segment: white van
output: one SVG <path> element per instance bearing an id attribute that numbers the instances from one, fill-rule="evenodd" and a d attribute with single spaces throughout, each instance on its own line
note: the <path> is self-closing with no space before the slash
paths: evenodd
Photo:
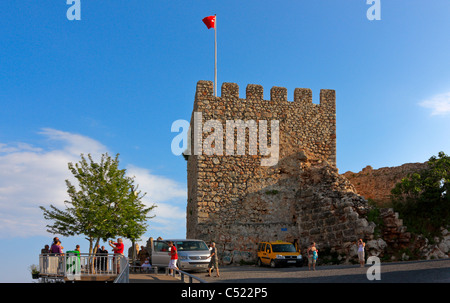
<path id="1" fill-rule="evenodd" d="M 152 266 L 167 267 L 169 264 L 170 259 L 168 242 L 172 241 L 176 247 L 178 252 L 178 260 L 177 265 L 180 270 L 187 271 L 185 270 L 200 271 L 207 269 L 210 259 L 210 251 L 204 240 L 188 239 L 167 239 L 165 240 L 154 240 L 153 243 L 151 258 L 151 262 Z"/>

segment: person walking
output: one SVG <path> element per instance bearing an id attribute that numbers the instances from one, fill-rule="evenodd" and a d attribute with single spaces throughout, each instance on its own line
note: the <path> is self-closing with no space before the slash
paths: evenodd
<path id="1" fill-rule="evenodd" d="M 169 264 L 170 274 L 174 273 L 173 272 L 173 269 L 177 269 L 178 271 L 177 263 L 178 257 L 177 250 L 173 242 L 171 241 L 168 242 L 168 243 L 170 251 L 169 250 L 170 260 Z"/>
<path id="2" fill-rule="evenodd" d="M 208 268 L 209 273 L 208 276 L 211 276 L 211 272 L 213 267 L 215 268 L 216 272 L 216 277 L 220 277 L 219 272 L 218 261 L 217 250 L 214 242 L 211 243 L 210 255 L 209 257 L 211 258 L 209 263 Z"/>
<path id="3" fill-rule="evenodd" d="M 358 256 L 360 264 L 360 267 L 364 267 L 365 261 L 365 250 L 364 252 L 365 246 L 365 241 L 364 243 L 362 239 L 359 239 L 358 242 Z"/>
<path id="4" fill-rule="evenodd" d="M 308 258 L 308 262 L 309 270 L 311 270 L 311 263 L 313 267 L 313 269 L 315 272 L 315 267 L 318 257 L 318 250 L 315 245 L 317 244 L 314 242 L 313 242 L 307 251 Z"/>

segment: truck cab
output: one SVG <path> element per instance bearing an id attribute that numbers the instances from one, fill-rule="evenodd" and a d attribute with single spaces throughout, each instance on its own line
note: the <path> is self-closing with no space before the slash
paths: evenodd
<path id="1" fill-rule="evenodd" d="M 270 242 L 262 242 L 258 243 L 257 259 L 257 263 L 259 266 L 268 265 L 273 268 L 276 267 L 293 265 L 298 266 L 302 266 L 304 261 L 300 252 L 293 244 L 289 242 L 277 241 L 272 241 Z"/>

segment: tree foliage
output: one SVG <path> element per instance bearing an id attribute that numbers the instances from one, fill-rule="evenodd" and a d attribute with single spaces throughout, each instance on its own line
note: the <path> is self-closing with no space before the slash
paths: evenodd
<path id="1" fill-rule="evenodd" d="M 65 236 L 71 236 L 83 234 L 90 243 L 90 253 L 94 242 L 96 248 L 100 239 L 106 240 L 110 238 L 124 237 L 134 241 L 145 233 L 147 226 L 146 221 L 154 216 L 149 217 L 148 214 L 155 206 L 146 207 L 142 200 L 145 195 L 134 184 L 134 178 L 126 176 L 126 170 L 119 168 L 118 153 L 113 160 L 107 153 L 102 155 L 100 163 L 96 163 L 90 154 L 86 157 L 81 153 L 81 161 L 77 163 L 68 163 L 68 167 L 77 182 L 77 187 L 66 179 L 67 191 L 70 199 L 65 201 L 65 209 L 61 210 L 52 205 L 47 209 L 41 206 L 45 219 L 54 221 L 46 227 L 48 232 Z"/>
<path id="2" fill-rule="evenodd" d="M 439 152 L 438 157 L 433 156 L 429 159 L 427 168 L 421 171 L 409 175 L 401 180 L 391 191 L 391 198 L 394 208 L 401 215 L 409 229 L 414 231 L 433 236 L 438 234 L 440 227 L 446 227 L 450 225 L 450 157 L 443 152 Z"/>

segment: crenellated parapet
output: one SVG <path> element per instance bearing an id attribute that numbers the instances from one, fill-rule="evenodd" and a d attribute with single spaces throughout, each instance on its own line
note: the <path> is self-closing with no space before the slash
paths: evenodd
<path id="1" fill-rule="evenodd" d="M 263 105 L 269 101 L 296 107 L 311 107 L 312 105 L 317 106 L 326 107 L 331 110 L 335 110 L 336 95 L 334 90 L 324 89 L 320 90 L 320 104 L 313 104 L 312 99 L 312 93 L 311 89 L 305 88 L 295 88 L 294 93 L 294 100 L 290 101 L 288 99 L 288 92 L 286 88 L 274 86 L 270 90 L 270 100 L 264 100 L 264 88 L 260 85 L 252 84 L 248 84 L 246 88 L 246 94 L 245 99 L 240 99 L 240 93 L 239 86 L 235 83 L 223 83 L 221 89 L 221 97 L 214 97 L 213 81 L 197 81 L 196 99 L 208 100 L 216 102 L 219 100 L 246 102 L 261 102 Z"/>
<path id="2" fill-rule="evenodd" d="M 336 165 L 336 94 L 334 90 L 324 89 L 320 90 L 320 104 L 312 103 L 312 90 L 307 88 L 295 88 L 293 101 L 288 100 L 288 92 L 286 88 L 274 86 L 270 90 L 270 100 L 264 100 L 264 90 L 261 85 L 251 84 L 247 85 L 245 98 L 240 98 L 239 86 L 235 83 L 223 83 L 221 87 L 221 96 L 214 96 L 213 81 L 198 81 L 197 85 L 193 112 L 201 112 L 203 121 L 212 120 L 224 122 L 228 120 L 258 121 L 263 120 L 269 122 L 275 120 L 279 121 L 280 131 L 280 156 L 287 156 L 292 153 L 302 150 L 315 158 L 328 161 L 332 165 Z"/>

